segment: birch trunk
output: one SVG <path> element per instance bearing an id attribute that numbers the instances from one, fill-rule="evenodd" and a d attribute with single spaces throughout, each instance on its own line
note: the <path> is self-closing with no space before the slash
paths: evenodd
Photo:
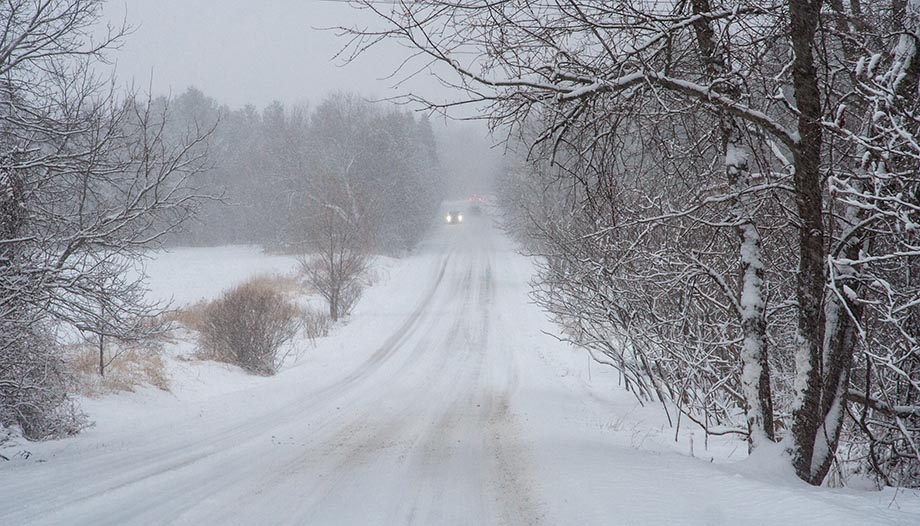
<path id="1" fill-rule="evenodd" d="M 740 357 L 742 364 L 742 387 L 746 408 L 750 447 L 754 448 L 763 443 L 775 441 L 766 330 L 763 270 L 764 266 L 761 239 L 754 220 L 754 205 L 747 190 L 750 184 L 749 156 L 743 145 L 742 127 L 743 123 L 721 111 L 719 115 L 722 142 L 721 147 L 726 169 L 726 177 L 730 190 L 735 197 L 731 205 L 730 214 L 738 236 L 740 292 L 736 302 L 741 306 L 739 315 L 743 341 Z M 694 24 L 694 30 L 710 83 L 732 70 L 726 62 L 724 51 L 718 46 L 711 23 L 701 16 Z M 692 0 L 694 15 L 712 11 L 709 0 Z M 740 95 L 729 80 L 726 94 L 736 99 Z"/>

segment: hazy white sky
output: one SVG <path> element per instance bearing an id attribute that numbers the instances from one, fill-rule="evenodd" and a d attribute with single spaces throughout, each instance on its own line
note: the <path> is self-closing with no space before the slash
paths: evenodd
<path id="1" fill-rule="evenodd" d="M 345 67 L 332 58 L 346 42 L 332 31 L 317 30 L 321 27 L 380 24 L 371 13 L 356 10 L 345 3 L 316 0 L 109 0 L 105 15 L 116 22 L 125 18 L 136 30 L 127 38 L 121 51 L 113 55 L 120 79 L 146 89 L 151 80 L 154 93 L 182 93 L 190 84 L 234 108 L 250 102 L 261 107 L 274 100 L 291 103 L 317 100 L 331 91 L 348 90 L 379 98 L 397 95 L 411 91 L 441 100 L 452 97 L 429 73 L 423 73 L 396 89 L 394 79 L 384 80 L 410 52 L 395 42 L 387 42 Z"/>
<path id="2" fill-rule="evenodd" d="M 338 90 L 353 91 L 370 98 L 382 98 L 414 92 L 435 100 L 455 100 L 461 96 L 445 88 L 429 72 L 423 72 L 396 88 L 397 79 L 386 79 L 411 52 L 396 42 L 384 42 L 346 66 L 332 58 L 347 42 L 332 31 L 324 31 L 317 28 L 340 26 L 379 26 L 381 22 L 371 13 L 357 10 L 345 3 L 316 0 L 108 0 L 105 15 L 116 25 L 126 18 L 135 31 L 126 38 L 121 50 L 112 54 L 120 80 L 145 91 L 150 85 L 154 94 L 181 94 L 188 86 L 195 86 L 219 102 L 235 108 L 250 103 L 260 108 L 276 100 L 288 103 L 316 102 L 327 94 Z M 453 182 L 452 193 L 457 196 L 486 191 L 502 150 L 489 149 L 491 142 L 482 123 L 447 122 L 435 119 L 436 130 L 442 135 L 443 165 Z"/>

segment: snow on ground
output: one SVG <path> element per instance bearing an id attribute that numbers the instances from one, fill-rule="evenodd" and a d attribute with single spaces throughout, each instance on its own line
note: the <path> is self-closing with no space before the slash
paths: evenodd
<path id="1" fill-rule="evenodd" d="M 915 492 L 832 490 L 808 487 L 777 466 L 774 459 L 745 459 L 745 444 L 727 439 L 712 440 L 707 449 L 700 434 L 686 433 L 676 442 L 659 407 L 643 407 L 617 386 L 617 375 L 542 332 L 554 329 L 526 295 L 532 266 L 486 218 L 473 218 L 462 226 L 440 225 L 416 255 L 392 264 L 362 300 L 351 318 L 313 348 L 303 341 L 300 359 L 273 378 L 254 378 L 224 364 L 172 361 L 173 392 L 149 389 L 87 402 L 86 408 L 99 424 L 76 438 L 31 445 L 33 456 L 0 465 L 0 524 L 509 524 L 863 525 L 868 524 L 920 525 L 920 496 Z M 156 292 L 187 302 L 212 295 L 252 274 L 291 269 L 294 260 L 239 247 L 182 250 L 149 266 Z M 188 353 L 188 341 L 175 354 Z"/>
<path id="2" fill-rule="evenodd" d="M 272 255 L 264 253 L 259 247 L 240 245 L 239 246 L 174 248 L 155 252 L 145 264 L 145 269 L 148 276 L 149 296 L 155 300 L 165 302 L 171 301 L 176 308 L 205 299 L 212 299 L 225 290 L 241 283 L 254 276 L 269 274 L 289 275 L 296 272 L 298 265 L 296 257 L 288 255 Z"/>

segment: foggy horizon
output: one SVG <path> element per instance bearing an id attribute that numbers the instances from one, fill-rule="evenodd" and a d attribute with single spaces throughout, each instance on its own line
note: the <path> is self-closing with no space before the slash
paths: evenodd
<path id="1" fill-rule="evenodd" d="M 235 111 L 252 104 L 260 112 L 277 101 L 289 108 L 314 106 L 336 93 L 350 93 L 386 107 L 411 110 L 418 116 L 428 116 L 436 132 L 450 178 L 447 191 L 456 198 L 489 191 L 504 148 L 495 146 L 484 122 L 455 120 L 471 114 L 472 109 L 453 109 L 450 116 L 423 110 L 418 104 L 384 100 L 413 93 L 439 102 L 458 98 L 457 90 L 443 86 L 426 67 L 419 70 L 414 62 L 399 72 L 408 50 L 395 42 L 384 41 L 346 63 L 343 56 L 336 57 L 349 40 L 337 34 L 336 26 L 383 27 L 375 14 L 356 8 L 344 0 L 272 0 L 255 6 L 244 0 L 125 0 L 105 3 L 105 20 L 114 27 L 124 22 L 132 28 L 120 48 L 109 53 L 118 82 L 154 96 L 178 97 L 191 87 Z M 452 154 L 443 142 L 464 137 L 454 145 L 463 154 Z"/>

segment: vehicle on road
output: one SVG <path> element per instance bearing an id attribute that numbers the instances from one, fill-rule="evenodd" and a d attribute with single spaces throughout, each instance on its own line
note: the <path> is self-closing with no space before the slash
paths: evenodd
<path id="1" fill-rule="evenodd" d="M 446 222 L 449 224 L 459 224 L 463 222 L 463 216 L 461 212 L 457 211 L 450 211 L 446 216 Z"/>
<path id="2" fill-rule="evenodd" d="M 483 198 L 477 194 L 473 194 L 468 200 L 469 208 L 470 213 L 474 215 L 481 215 L 482 211 L 481 206 L 483 202 Z"/>

